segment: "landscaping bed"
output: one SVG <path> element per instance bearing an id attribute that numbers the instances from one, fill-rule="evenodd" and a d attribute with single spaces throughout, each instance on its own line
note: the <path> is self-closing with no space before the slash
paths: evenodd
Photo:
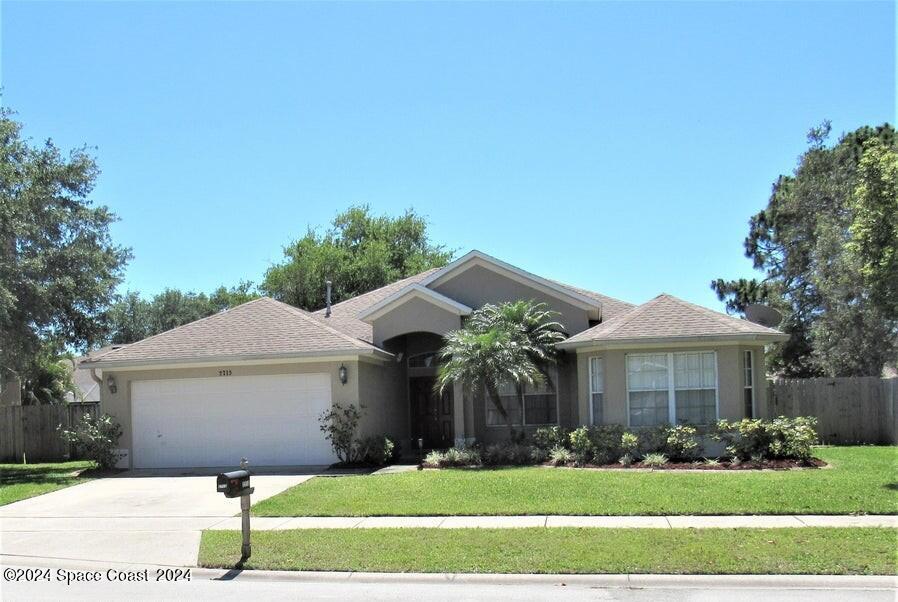
<path id="1" fill-rule="evenodd" d="M 618 463 L 597 465 L 589 463 L 577 466 L 577 468 L 596 469 L 629 470 L 637 469 L 642 470 L 738 470 L 781 470 L 812 469 L 826 467 L 826 462 L 817 458 L 813 458 L 808 460 L 774 459 L 755 461 L 750 460 L 746 461 L 734 462 L 725 460 L 713 462 L 703 461 L 681 462 L 668 462 L 660 466 L 652 466 L 637 462 L 625 466 Z M 553 467 L 555 464 L 544 464 L 544 466 Z"/>
<path id="2" fill-rule="evenodd" d="M 315 478 L 252 506 L 256 516 L 443 516 L 468 515 L 638 515 L 861 514 L 898 514 L 898 475 L 896 471 L 897 447 L 815 447 L 814 454 L 830 466 L 822 470 L 590 470 L 525 467 L 425 470 L 386 475 L 348 476 L 336 478 Z"/>
<path id="3" fill-rule="evenodd" d="M 774 574 L 896 575 L 896 530 L 876 528 L 727 529 L 622 529 L 562 528 L 464 529 L 397 528 L 393 529 L 319 529 L 253 532 L 253 554 L 242 568 L 274 570 L 484 573 L 547 573 Z M 239 561 L 241 540 L 240 531 L 204 531 L 200 548 L 199 564 L 206 567 L 231 568 Z"/>

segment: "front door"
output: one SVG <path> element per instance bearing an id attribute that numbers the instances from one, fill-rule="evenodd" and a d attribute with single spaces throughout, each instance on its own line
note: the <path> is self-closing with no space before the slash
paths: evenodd
<path id="1" fill-rule="evenodd" d="M 410 400 L 411 408 L 413 445 L 417 446 L 417 439 L 421 438 L 425 448 L 441 448 L 450 447 L 453 443 L 453 401 L 451 388 L 447 390 L 440 396 L 435 392 L 434 387 L 436 381 L 435 377 L 411 377 L 409 381 Z"/>

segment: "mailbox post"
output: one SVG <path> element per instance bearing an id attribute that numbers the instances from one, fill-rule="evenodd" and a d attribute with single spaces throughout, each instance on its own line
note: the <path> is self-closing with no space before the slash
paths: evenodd
<path id="1" fill-rule="evenodd" d="M 217 490 L 228 498 L 239 497 L 242 517 L 242 535 L 241 562 L 247 560 L 251 554 L 250 531 L 250 496 L 254 490 L 250 485 L 250 476 L 247 458 L 242 458 L 241 463 L 241 470 L 233 471 L 219 474 L 217 478 Z"/>

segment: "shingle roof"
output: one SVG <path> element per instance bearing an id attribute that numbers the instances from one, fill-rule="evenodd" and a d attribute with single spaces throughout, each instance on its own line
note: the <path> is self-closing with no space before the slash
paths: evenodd
<path id="1" fill-rule="evenodd" d="M 360 313 L 402 289 L 419 282 L 442 268 L 434 268 L 389 284 L 380 288 L 333 305 L 330 318 L 324 318 L 325 309 L 316 310 L 312 315 L 316 318 L 325 322 L 331 326 L 363 341 L 373 342 L 373 330 L 371 325 L 356 318 Z M 602 311 L 603 319 L 607 320 L 633 308 L 634 305 L 602 294 L 569 285 L 553 280 L 552 282 L 572 291 L 599 301 L 602 305 Z"/>
<path id="2" fill-rule="evenodd" d="M 584 289 L 553 280 L 558 285 L 593 299 L 601 303 L 602 307 L 602 318 L 603 322 L 613 318 L 636 307 L 634 304 L 601 294 L 590 290 Z"/>
<path id="3" fill-rule="evenodd" d="M 353 337 L 369 343 L 373 341 L 373 326 L 356 318 L 360 313 L 409 285 L 415 284 L 442 268 L 433 268 L 395 282 L 374 290 L 332 305 L 331 316 L 326 318 L 324 308 L 310 314 L 315 318 Z"/>
<path id="4" fill-rule="evenodd" d="M 170 330 L 105 354 L 84 364 L 94 366 L 195 361 L 218 359 L 240 359 L 300 356 L 342 353 L 367 353 L 379 351 L 376 347 L 352 337 L 314 319 L 309 313 L 267 297 L 263 297 L 222 312 Z"/>
<path id="5" fill-rule="evenodd" d="M 571 347 L 586 343 L 607 342 L 662 340 L 689 338 L 762 338 L 777 341 L 785 336 L 780 331 L 726 315 L 685 301 L 667 294 L 662 294 L 647 302 L 571 337 L 562 343 L 561 347 Z"/>

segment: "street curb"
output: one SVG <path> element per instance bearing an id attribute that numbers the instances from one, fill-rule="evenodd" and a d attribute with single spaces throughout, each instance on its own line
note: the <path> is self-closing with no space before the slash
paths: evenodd
<path id="1" fill-rule="evenodd" d="M 586 586 L 608 588 L 650 588 L 683 589 L 732 588 L 755 589 L 839 589 L 898 590 L 898 576 L 800 575 L 681 575 L 659 574 L 503 574 L 451 573 L 395 573 L 312 571 L 287 571 L 220 569 L 189 567 L 193 578 L 221 581 L 278 581 L 332 583 L 348 581 L 365 583 L 448 584 L 513 585 L 548 584 Z M 172 566 L 131 563 L 87 561 L 5 555 L 0 555 L 0 565 L 93 570 L 116 568 L 128 570 L 168 568 Z"/>

